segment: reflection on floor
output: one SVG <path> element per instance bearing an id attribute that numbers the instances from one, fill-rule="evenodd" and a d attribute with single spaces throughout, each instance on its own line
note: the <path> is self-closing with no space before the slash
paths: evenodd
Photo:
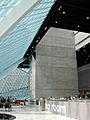
<path id="1" fill-rule="evenodd" d="M 22 107 L 24 108 L 18 107 L 13 107 L 11 112 L 5 112 L 4 110 L 0 110 L 0 113 L 5 113 L 10 114 L 16 116 L 16 119 L 14 120 L 76 120 L 68 117 L 67 117 L 55 114 L 51 113 L 47 111 L 39 111 L 41 110 L 37 107 Z"/>

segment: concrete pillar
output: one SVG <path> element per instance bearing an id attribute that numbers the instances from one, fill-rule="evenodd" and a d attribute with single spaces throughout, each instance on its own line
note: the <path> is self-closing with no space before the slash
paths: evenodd
<path id="1" fill-rule="evenodd" d="M 36 85 L 36 61 L 34 57 L 32 55 L 32 69 L 31 67 L 32 71 L 31 84 L 32 89 L 31 87 L 32 91 L 32 99 L 36 98 L 35 97 L 35 95 L 36 89 L 35 91 Z"/>
<path id="2" fill-rule="evenodd" d="M 75 44 L 74 35 L 72 31 L 65 30 L 61 29 L 54 28 L 50 28 L 43 38 L 42 39 L 36 48 L 36 69 L 35 92 L 35 96 L 39 98 L 42 97 L 46 97 L 52 96 L 57 98 L 72 95 L 74 95 L 78 93 L 78 88 L 77 71 L 76 61 L 75 48 Z"/>

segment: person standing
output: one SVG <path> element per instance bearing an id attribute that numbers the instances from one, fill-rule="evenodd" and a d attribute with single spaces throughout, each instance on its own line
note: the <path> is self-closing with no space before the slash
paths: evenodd
<path id="1" fill-rule="evenodd" d="M 42 112 L 43 111 L 45 111 L 45 98 L 44 97 L 40 99 L 40 104 Z"/>

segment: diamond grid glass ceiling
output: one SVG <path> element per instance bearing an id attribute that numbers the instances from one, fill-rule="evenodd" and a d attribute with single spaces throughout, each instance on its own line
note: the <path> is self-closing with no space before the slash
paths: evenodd
<path id="1" fill-rule="evenodd" d="M 27 16 L 23 18 L 12 31 L 8 33 L 6 37 L 2 40 L 1 39 L 0 46 L 0 78 L 2 74 L 6 74 L 7 70 L 9 71 L 8 69 L 12 67 L 12 64 L 14 67 L 14 63 L 16 68 L 16 64 L 19 64 L 19 61 L 22 60 L 25 53 L 29 46 L 33 40 L 40 27 L 44 21 L 52 6 L 55 2 L 57 0 L 41 0 L 39 4 L 35 7 L 34 7 L 32 11 L 26 15 Z"/>
<path id="2" fill-rule="evenodd" d="M 0 80 L 0 96 L 6 97 L 11 96 L 12 98 L 21 99 L 26 99 L 24 98 L 30 99 L 30 98 L 32 95 L 31 87 L 28 87 L 31 85 L 31 81 L 30 78 L 32 74 L 31 75 L 31 71 L 32 73 L 31 68 L 27 69 L 22 68 L 24 69 L 17 68 L 4 78 Z"/>
<path id="3" fill-rule="evenodd" d="M 21 0 L 0 0 L 0 22 L 8 13 L 9 15 L 10 10 L 11 12 L 13 8 L 20 3 Z"/>

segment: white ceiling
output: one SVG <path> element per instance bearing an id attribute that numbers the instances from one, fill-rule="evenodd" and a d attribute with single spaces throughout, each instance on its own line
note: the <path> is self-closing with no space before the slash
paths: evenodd
<path id="1" fill-rule="evenodd" d="M 76 31 L 74 32 L 75 36 L 75 42 L 76 50 L 77 50 L 87 44 L 90 43 L 90 34 L 88 33 L 80 32 Z"/>

